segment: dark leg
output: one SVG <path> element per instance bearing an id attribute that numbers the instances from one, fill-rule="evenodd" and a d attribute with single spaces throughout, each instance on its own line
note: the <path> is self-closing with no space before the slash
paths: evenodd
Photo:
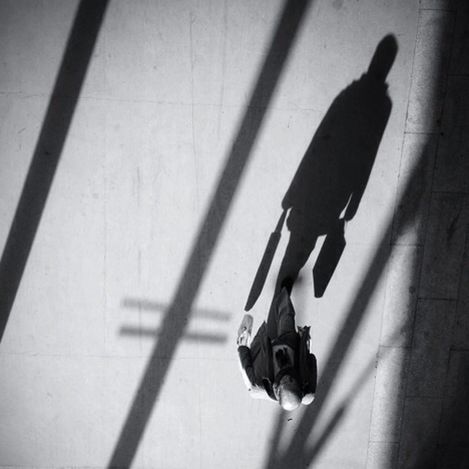
<path id="1" fill-rule="evenodd" d="M 288 332 L 296 332 L 295 323 L 295 312 L 289 295 L 287 295 L 286 290 L 282 290 L 281 293 L 284 297 L 279 305 L 278 312 L 278 320 L 277 335 L 280 336 Z"/>
<path id="2" fill-rule="evenodd" d="M 295 311 L 291 302 L 288 291 L 284 288 L 274 297 L 272 302 L 267 320 L 267 328 L 268 336 L 273 339 L 287 332 L 295 331 Z"/>

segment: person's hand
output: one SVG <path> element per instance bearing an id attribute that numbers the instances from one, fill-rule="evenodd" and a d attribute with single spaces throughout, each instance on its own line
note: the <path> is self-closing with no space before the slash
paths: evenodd
<path id="1" fill-rule="evenodd" d="M 298 327 L 298 333 L 301 340 L 302 338 L 306 332 L 306 327 Z M 308 352 L 311 352 L 310 343 L 311 345 L 311 337 L 309 336 L 306 342 L 306 348 Z"/>
<path id="2" fill-rule="evenodd" d="M 252 315 L 246 314 L 243 319 L 238 329 L 237 342 L 237 346 L 249 346 L 249 343 L 251 335 L 253 320 Z"/>
<path id="3" fill-rule="evenodd" d="M 240 346 L 248 346 L 250 337 L 250 334 L 248 330 L 244 327 L 240 334 L 239 330 L 238 332 L 237 345 Z"/>

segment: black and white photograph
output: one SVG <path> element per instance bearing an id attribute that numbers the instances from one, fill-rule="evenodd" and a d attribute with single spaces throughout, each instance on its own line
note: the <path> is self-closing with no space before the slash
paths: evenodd
<path id="1" fill-rule="evenodd" d="M 0 469 L 469 469 L 469 0 L 0 0 Z"/>

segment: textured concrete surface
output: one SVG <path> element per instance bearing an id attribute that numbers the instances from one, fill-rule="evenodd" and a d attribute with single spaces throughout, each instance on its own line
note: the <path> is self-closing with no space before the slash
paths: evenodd
<path id="1" fill-rule="evenodd" d="M 467 2 L 431 0 L 422 0 L 420 4 L 419 21 L 404 147 L 397 192 L 404 195 L 396 205 L 392 243 L 393 249 L 386 285 L 386 306 L 381 333 L 381 345 L 389 347 L 389 328 L 400 323 L 399 340 L 391 347 L 394 352 L 378 360 L 378 367 L 395 386 L 389 386 L 387 396 L 375 391 L 372 425 L 377 434 L 370 433 L 370 438 L 377 441 L 372 453 L 371 467 L 422 468 L 465 468 L 469 463 L 469 447 L 464 436 L 468 433 L 466 404 L 468 368 L 465 364 L 467 345 L 467 251 L 468 247 L 467 140 L 467 81 L 465 77 L 468 15 Z M 387 432 L 383 432 L 382 402 L 393 398 L 395 417 Z M 433 54 L 429 54 L 429 42 L 421 40 L 434 34 L 440 37 L 440 50 Z M 393 451 L 384 463 L 376 454 L 387 454 Z M 410 179 L 413 183 L 409 192 L 404 189 Z"/>
<path id="2" fill-rule="evenodd" d="M 57 93 L 57 107 L 74 111 L 48 192 L 0 344 L 0 467 L 41 467 L 242 468 L 309 467 L 320 468 L 463 468 L 467 457 L 467 412 L 457 413 L 467 394 L 469 275 L 467 226 L 469 222 L 468 163 L 467 8 L 464 1 L 422 0 L 373 1 L 313 0 L 309 2 L 188 0 L 127 2 L 109 2 L 75 108 L 68 93 Z M 311 273 L 322 239 L 304 268 L 293 294 L 299 324 L 311 324 L 313 350 L 317 356 L 320 376 L 317 401 L 307 410 L 284 415 L 273 402 L 250 400 L 239 374 L 235 342 L 244 304 L 268 238 L 281 212 L 281 201 L 316 130 L 336 95 L 365 72 L 379 40 L 392 32 L 400 48 L 387 80 L 392 109 L 358 213 L 346 226 L 346 248 L 323 298 L 313 297 Z M 0 244 L 4 258 L 11 227 L 41 131 L 78 4 L 74 1 L 0 1 Z M 256 328 L 265 317 L 289 234 L 285 228 L 265 286 L 253 310 Z M 59 133 L 61 116 L 56 116 L 48 133 Z M 64 73 L 67 81 L 75 72 L 73 59 Z M 38 214 L 32 203 L 31 221 Z"/>

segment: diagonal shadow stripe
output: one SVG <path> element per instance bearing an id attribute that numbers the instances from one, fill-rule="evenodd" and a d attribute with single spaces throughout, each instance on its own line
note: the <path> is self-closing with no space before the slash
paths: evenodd
<path id="1" fill-rule="evenodd" d="M 1 341 L 26 265 L 42 215 L 80 94 L 94 47 L 104 16 L 108 0 L 82 0 L 78 8 L 65 50 L 29 169 L 10 229 L 0 263 L 0 341 Z"/>
<path id="2" fill-rule="evenodd" d="M 156 401 L 160 393 L 173 356 L 179 341 L 183 336 L 191 309 L 230 207 L 252 149 L 264 119 L 267 107 L 271 100 L 302 20 L 312 0 L 287 0 L 283 9 L 270 46 L 244 114 L 237 131 L 223 171 L 220 177 L 211 202 L 202 221 L 189 258 L 160 330 L 161 335 L 151 355 L 146 369 L 137 390 L 110 460 L 108 467 L 130 467 Z"/>
<path id="3" fill-rule="evenodd" d="M 340 423 L 352 403 L 376 368 L 378 360 L 378 356 L 373 356 L 355 379 L 353 383 L 349 388 L 349 392 L 345 394 L 347 397 L 340 402 L 331 413 L 332 415 L 324 426 L 322 431 L 315 441 L 313 446 L 305 452 L 304 460 L 310 465 L 320 453 Z M 402 331 L 398 327 L 388 343 L 394 344 L 399 338 Z M 390 351 L 392 347 L 386 347 L 380 355 L 379 360 L 383 360 Z"/>

